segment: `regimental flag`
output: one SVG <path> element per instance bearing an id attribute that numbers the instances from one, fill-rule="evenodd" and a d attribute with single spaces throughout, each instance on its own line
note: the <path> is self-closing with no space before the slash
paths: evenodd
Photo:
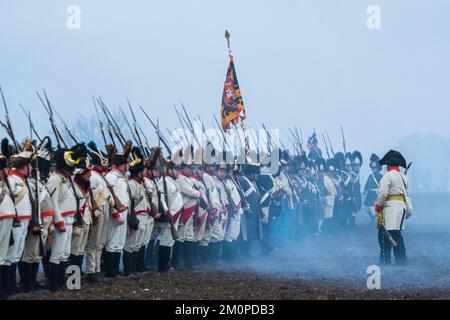
<path id="1" fill-rule="evenodd" d="M 239 86 L 234 65 L 233 57 L 230 51 L 230 61 L 225 81 L 222 99 L 221 112 L 221 123 L 223 130 L 229 129 L 231 123 L 235 124 L 235 125 L 239 122 L 239 118 L 244 121 L 245 117 L 245 109 Z"/>

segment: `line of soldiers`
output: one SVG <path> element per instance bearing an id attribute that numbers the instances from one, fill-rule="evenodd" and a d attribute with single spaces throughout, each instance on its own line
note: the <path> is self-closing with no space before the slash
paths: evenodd
<path id="1" fill-rule="evenodd" d="M 273 251 L 271 236 L 273 223 L 283 210 L 290 210 L 305 227 L 308 233 L 317 235 L 323 232 L 332 232 L 342 227 L 355 225 L 355 218 L 362 205 L 359 172 L 362 162 L 361 154 L 357 151 L 345 154 L 340 151 L 327 161 L 322 157 L 316 141 L 312 140 L 315 156 L 303 154 L 291 157 L 287 150 L 279 151 L 278 171 L 270 173 L 270 166 L 252 162 L 239 165 L 230 153 L 224 151 L 215 162 L 195 161 L 204 150 L 196 150 L 191 146 L 179 153 L 183 160 L 163 156 L 161 148 L 157 147 L 146 150 L 146 157 L 139 147 L 132 147 L 132 141 L 127 141 L 120 152 L 114 144 L 107 144 L 102 152 L 93 142 L 76 144 L 70 148 L 59 147 L 54 149 L 48 136 L 39 143 L 28 138 L 20 148 L 9 145 L 7 138 L 2 141 L 0 189 L 0 293 L 3 298 L 18 291 L 16 276 L 18 268 L 22 290 L 26 292 L 42 288 L 37 279 L 39 267 L 42 262 L 50 291 L 58 291 L 65 287 L 67 265 L 76 265 L 85 270 L 87 281 L 94 283 L 120 275 L 133 276 L 154 266 L 161 272 L 180 267 L 193 268 L 194 266 L 216 264 L 219 260 L 232 261 L 237 256 L 252 257 L 252 243 L 258 243 L 262 257 Z M 377 194 L 377 186 L 381 178 L 378 156 L 372 155 L 370 165 L 373 171 L 364 188 L 364 208 L 372 218 L 375 214 L 373 207 Z"/>

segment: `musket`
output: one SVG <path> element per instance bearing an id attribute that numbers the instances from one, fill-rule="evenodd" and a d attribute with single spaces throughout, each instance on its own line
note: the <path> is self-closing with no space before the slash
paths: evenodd
<path id="1" fill-rule="evenodd" d="M 343 140 L 342 141 L 344 151 L 345 155 L 347 153 L 346 148 L 346 142 L 344 133 L 342 123 L 340 126 L 342 137 Z"/>
<path id="2" fill-rule="evenodd" d="M 110 126 L 111 127 L 112 127 L 117 138 L 122 147 L 124 147 L 126 140 L 122 134 L 120 128 L 120 127 L 103 101 L 100 97 L 98 101 L 100 106 L 106 117 Z"/>
<path id="3" fill-rule="evenodd" d="M 165 177 L 165 166 L 164 161 L 161 156 L 158 156 L 158 161 L 159 159 L 162 175 L 163 187 L 165 202 L 168 206 L 169 204 L 167 183 Z M 171 215 L 166 215 L 166 213 L 163 214 L 167 216 L 167 217 L 169 221 L 171 232 L 172 238 L 175 240 L 179 238 L 177 231 L 174 225 L 173 219 Z M 158 119 L 157 117 L 157 134 L 159 138 L 160 136 L 159 117 Z M 160 148 L 160 144 L 163 140 L 162 139 L 158 139 L 158 148 Z"/>
<path id="4" fill-rule="evenodd" d="M 134 113 L 133 109 L 129 100 L 127 96 L 126 97 L 126 98 L 129 108 L 133 121 L 133 124 L 134 132 L 138 141 L 137 142 L 137 143 L 141 148 L 144 155 L 144 156 L 146 155 L 146 151 L 143 145 L 143 143 L 140 137 L 138 129 L 137 130 L 138 125 L 137 120 Z"/>
<path id="5" fill-rule="evenodd" d="M 328 149 L 327 142 L 326 142 L 324 134 L 322 133 L 323 140 L 325 147 L 328 159 L 330 159 L 330 154 Z"/>
<path id="6" fill-rule="evenodd" d="M 227 146 L 229 150 L 229 147 L 228 142 L 226 138 L 225 133 L 221 128 L 221 127 L 215 114 L 213 114 L 214 120 L 217 127 L 217 128 L 214 126 L 214 122 L 213 124 L 219 137 L 222 136 L 222 140 L 223 148 L 225 151 Z"/>
<path id="7" fill-rule="evenodd" d="M 327 131 L 326 129 L 326 133 L 330 147 L 331 152 L 334 158 L 335 155 L 331 141 L 331 140 Z"/>
<path id="8" fill-rule="evenodd" d="M 187 114 L 186 108 L 185 108 L 183 103 L 181 103 L 182 108 L 187 120 L 187 122 L 196 141 L 199 147 L 201 147 L 202 146 L 197 136 L 196 135 L 195 130 L 193 126 L 193 124 L 190 118 L 188 112 Z"/>
<path id="9" fill-rule="evenodd" d="M 63 125 L 66 131 L 75 144 L 78 144 L 78 140 L 69 128 L 65 121 L 64 120 L 54 108 L 52 105 L 52 109 L 53 111 L 56 115 Z"/>
<path id="10" fill-rule="evenodd" d="M 300 144 L 300 149 L 302 154 L 304 152 L 303 149 L 303 144 L 304 140 L 303 139 L 303 135 L 301 125 L 299 131 L 295 125 L 295 130 L 298 140 Z"/>
<path id="11" fill-rule="evenodd" d="M 100 107 L 102 110 L 108 125 L 108 134 L 112 143 L 113 144 L 116 149 L 117 147 L 114 137 L 114 130 L 108 117 L 106 114 L 106 112 L 103 108 L 101 103 L 100 98 L 97 98 L 97 102 Z"/>
<path id="12" fill-rule="evenodd" d="M 98 121 L 100 128 L 100 130 L 103 140 L 105 146 L 107 143 L 106 137 L 105 136 L 103 124 L 100 117 L 97 107 L 97 106 L 94 95 L 93 97 L 92 95 L 92 99 L 93 101 L 94 107 Z"/>
<path id="13" fill-rule="evenodd" d="M 143 147 L 142 146 L 140 143 L 139 139 L 137 138 L 134 130 L 127 118 L 126 115 L 120 106 L 119 105 L 119 110 L 121 113 L 125 121 L 125 122 L 129 129 L 131 133 L 132 137 L 136 144 L 142 150 Z"/>
<path id="14" fill-rule="evenodd" d="M 148 120 L 154 128 L 157 133 L 157 134 L 159 141 L 163 143 L 166 149 L 169 154 L 170 156 L 171 154 L 171 150 L 167 143 L 160 134 L 160 132 L 158 128 L 155 124 L 151 119 L 143 108 L 144 107 L 140 106 L 141 111 L 142 111 Z"/>
<path id="15" fill-rule="evenodd" d="M 29 121 L 30 127 L 30 137 L 32 132 L 33 134 L 34 132 L 40 143 L 42 140 L 35 128 L 35 127 L 31 119 L 31 115 L 30 111 L 26 111 L 22 104 L 20 102 L 19 105 L 27 117 Z"/>
<path id="16" fill-rule="evenodd" d="M 182 148 L 183 146 L 181 142 L 177 139 L 173 139 L 175 138 L 172 139 L 179 148 Z M 165 128 L 168 134 L 171 135 L 172 133 L 167 127 Z"/>
<path id="17" fill-rule="evenodd" d="M 8 108 L 6 102 L 2 88 L 0 85 L 0 90 L 2 98 L 5 111 L 6 125 L 7 130 L 9 133 L 10 137 L 13 141 L 15 147 L 18 153 L 21 150 L 17 141 L 15 138 L 14 133 L 12 128 L 11 123 L 9 116 Z"/>
<path id="18" fill-rule="evenodd" d="M 54 121 L 53 115 L 51 110 L 49 110 L 46 104 L 39 93 L 39 92 L 36 91 L 36 93 L 44 108 L 47 112 L 49 116 L 49 120 L 55 137 L 57 142 L 57 147 L 60 148 L 62 143 L 66 149 L 67 147 L 67 145 L 59 132 L 59 131 Z"/>
<path id="19" fill-rule="evenodd" d="M 179 121 L 183 130 L 185 141 L 188 146 L 190 143 L 190 141 L 187 135 L 186 130 L 184 126 L 183 122 L 178 111 L 176 107 L 176 105 L 174 105 L 174 109 L 177 115 Z"/>
<path id="20" fill-rule="evenodd" d="M 46 110 L 48 110 L 49 114 L 51 114 L 51 117 L 59 137 L 63 143 L 66 148 L 68 147 L 59 129 L 55 120 L 54 119 L 54 111 L 50 102 L 47 94 L 45 90 L 43 89 L 44 96 L 46 100 L 47 107 Z"/>

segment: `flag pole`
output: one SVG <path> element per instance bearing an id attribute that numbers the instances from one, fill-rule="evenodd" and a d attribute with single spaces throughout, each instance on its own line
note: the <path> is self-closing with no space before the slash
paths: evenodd
<path id="1" fill-rule="evenodd" d="M 245 144 L 244 146 L 245 152 L 245 156 L 247 157 L 249 153 L 249 141 L 246 130 L 243 118 L 241 117 L 240 125 L 244 135 Z M 227 45 L 229 54 L 230 62 L 233 60 L 232 50 L 231 49 L 230 34 L 227 29 L 225 32 L 225 37 L 227 41 Z M 236 124 L 234 122 L 233 124 L 236 128 Z M 239 135 L 238 130 L 237 131 L 236 129 L 237 134 Z"/>

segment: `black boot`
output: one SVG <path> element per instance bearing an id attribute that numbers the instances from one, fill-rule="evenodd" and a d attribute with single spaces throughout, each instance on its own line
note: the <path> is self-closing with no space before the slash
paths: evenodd
<path id="1" fill-rule="evenodd" d="M 233 261 L 234 257 L 233 252 L 233 246 L 232 242 L 228 241 L 223 241 L 223 242 L 222 246 L 223 250 L 222 256 L 223 260 L 228 261 Z"/>
<path id="2" fill-rule="evenodd" d="M 378 232 L 378 238 L 380 249 L 380 264 L 383 265 L 390 265 L 391 263 L 391 258 L 392 244 L 389 239 L 386 233 L 387 231 L 383 229 L 385 228 L 380 228 Z"/>
<path id="3" fill-rule="evenodd" d="M 148 271 L 147 267 L 145 265 L 145 257 L 146 249 L 145 245 L 140 247 L 138 254 L 137 252 L 137 272 L 144 272 Z"/>
<path id="4" fill-rule="evenodd" d="M 133 252 L 131 256 L 131 272 L 133 275 L 137 275 L 138 271 L 137 269 L 138 267 L 139 255 L 139 251 L 135 251 L 137 252 Z"/>
<path id="5" fill-rule="evenodd" d="M 9 286 L 10 292 L 11 294 L 15 294 L 19 292 L 19 288 L 17 286 L 17 277 L 16 279 L 17 271 L 17 263 L 15 263 L 10 266 L 9 281 Z"/>
<path id="6" fill-rule="evenodd" d="M 32 264 L 24 262 L 20 262 L 21 266 L 20 280 L 22 285 L 23 291 L 23 292 L 28 293 L 32 291 L 32 284 L 31 279 L 32 269 Z"/>
<path id="7" fill-rule="evenodd" d="M 151 267 L 156 266 L 155 249 L 155 240 L 151 240 L 148 244 L 145 253 L 145 264 L 147 267 Z"/>
<path id="8" fill-rule="evenodd" d="M 124 274 L 122 274 L 126 277 L 130 276 L 132 272 L 131 271 L 131 259 L 132 253 L 128 252 L 124 250 L 123 252 L 122 259 L 124 270 Z"/>
<path id="9" fill-rule="evenodd" d="M 403 237 L 400 230 L 393 230 L 395 231 L 390 231 L 393 238 L 397 243 L 397 246 L 394 246 L 393 249 L 396 264 L 401 265 L 407 265 L 408 263 L 406 254 L 406 250 Z"/>
<path id="10" fill-rule="evenodd" d="M 84 254 L 82 255 L 77 256 L 77 265 L 80 269 L 81 275 L 83 276 L 86 274 L 83 271 L 83 266 Z"/>
<path id="11" fill-rule="evenodd" d="M 58 283 L 59 265 L 54 263 L 49 262 L 48 267 L 48 274 L 47 281 L 49 289 L 51 292 L 55 292 L 60 290 L 59 284 Z"/>
<path id="12" fill-rule="evenodd" d="M 198 248 L 199 252 L 199 256 L 200 260 L 203 265 L 209 265 L 210 262 L 208 256 L 208 246 L 199 246 Z"/>
<path id="13" fill-rule="evenodd" d="M 114 264 L 113 262 L 114 273 L 116 276 L 120 276 L 122 275 L 120 271 L 120 266 L 121 252 L 114 252 L 114 259 L 113 257 Z"/>
<path id="14" fill-rule="evenodd" d="M 2 271 L 2 277 L 3 287 L 5 291 L 8 295 L 11 295 L 10 282 L 10 266 L 9 266 L 6 265 L 1 267 Z"/>
<path id="15" fill-rule="evenodd" d="M 37 278 L 38 273 L 39 269 L 39 263 L 37 262 L 35 263 L 33 263 L 31 267 L 31 280 L 32 290 L 36 290 L 43 289 L 43 286 L 38 283 Z"/>
<path id="16" fill-rule="evenodd" d="M 103 269 L 105 273 L 105 277 L 110 278 L 114 278 L 113 263 L 113 253 L 106 251 L 104 251 L 103 256 Z"/>
<path id="17" fill-rule="evenodd" d="M 47 278 L 49 273 L 49 262 L 51 254 L 51 252 L 49 249 L 47 252 L 46 250 L 46 254 L 42 259 L 42 264 L 45 278 Z"/>
<path id="18" fill-rule="evenodd" d="M 161 246 L 160 244 L 158 252 L 158 272 L 165 272 L 169 271 L 170 267 L 169 263 L 170 261 L 171 249 L 173 248 L 166 246 Z"/>
<path id="19" fill-rule="evenodd" d="M 175 242 L 172 248 L 172 253 L 170 265 L 173 268 L 178 268 L 180 264 L 180 255 L 182 251 L 182 249 L 183 243 L 179 241 L 175 241 Z"/>
<path id="20" fill-rule="evenodd" d="M 70 254 L 67 264 L 67 266 L 77 265 L 77 256 L 76 256 L 72 254 Z"/>
<path id="21" fill-rule="evenodd" d="M 193 257 L 193 262 L 194 266 L 202 266 L 203 263 L 202 262 L 200 256 L 200 247 L 198 242 L 194 242 L 193 245 L 192 249 Z"/>
<path id="22" fill-rule="evenodd" d="M 20 260 L 17 264 L 17 270 L 19 274 L 19 283 L 22 288 L 24 287 L 23 281 L 26 276 L 24 275 L 25 271 L 26 270 L 24 270 L 26 266 L 25 267 L 25 262 L 21 261 Z"/>
<path id="23" fill-rule="evenodd" d="M 8 294 L 5 288 L 4 282 L 3 279 L 4 270 L 5 266 L 0 266 L 0 300 L 4 300 L 8 298 L 9 295 Z"/>
<path id="24" fill-rule="evenodd" d="M 183 245 L 184 262 L 184 266 L 189 269 L 192 269 L 193 267 L 193 255 L 192 244 L 196 244 L 193 242 L 186 241 Z"/>
<path id="25" fill-rule="evenodd" d="M 63 291 L 66 287 L 66 267 L 68 263 L 66 262 L 60 262 L 58 266 L 57 281 L 58 288 Z"/>

